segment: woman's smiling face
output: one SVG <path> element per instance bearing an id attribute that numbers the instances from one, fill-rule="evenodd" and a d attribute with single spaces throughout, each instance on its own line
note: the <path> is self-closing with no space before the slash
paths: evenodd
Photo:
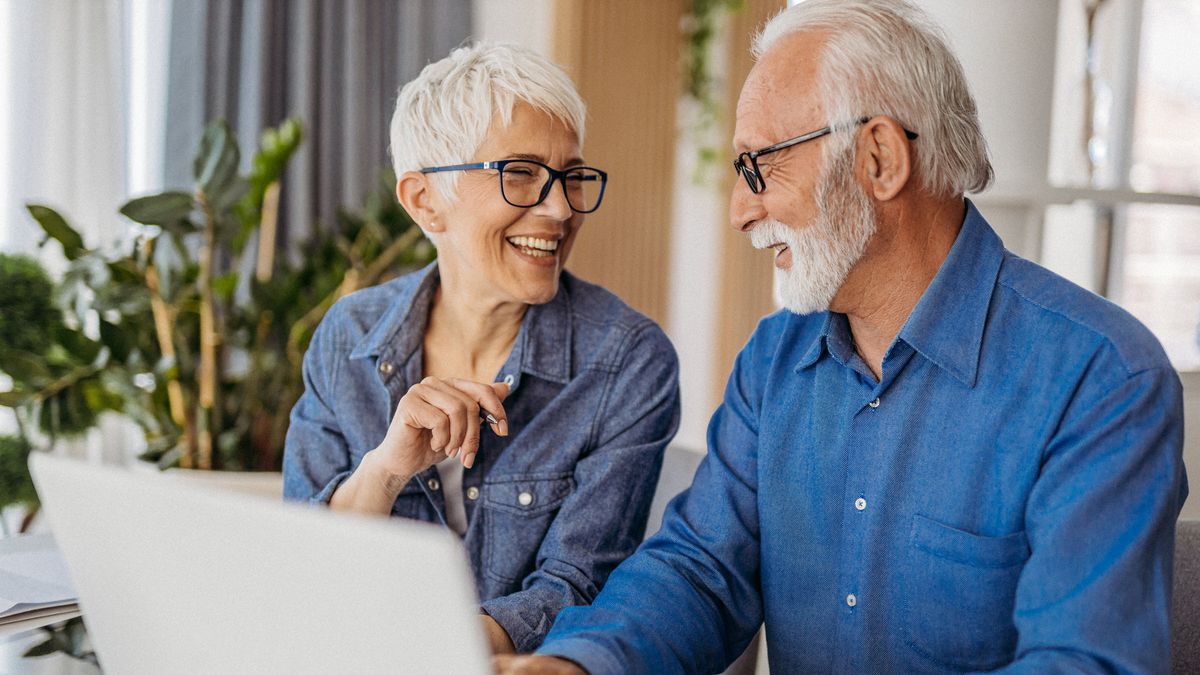
<path id="1" fill-rule="evenodd" d="M 469 170 L 458 176 L 458 198 L 453 204 L 434 196 L 434 225 L 425 224 L 437 237 L 439 264 L 444 278 L 451 278 L 476 295 L 501 302 L 546 303 L 557 294 L 559 278 L 583 218 L 568 206 L 560 180 L 555 182 L 542 204 L 524 209 L 508 204 L 501 194 L 501 179 L 497 170 Z M 532 159 L 559 170 L 583 165 L 577 133 L 558 119 L 519 101 L 513 108 L 510 124 L 504 127 L 495 119 L 488 135 L 470 162 L 495 161 L 505 159 Z"/>

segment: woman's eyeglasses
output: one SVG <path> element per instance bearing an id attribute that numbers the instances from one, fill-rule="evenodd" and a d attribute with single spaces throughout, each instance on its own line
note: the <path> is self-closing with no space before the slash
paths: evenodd
<path id="1" fill-rule="evenodd" d="M 536 206 L 546 200 L 556 180 L 561 182 L 564 195 L 569 206 L 575 213 L 585 214 L 593 212 L 599 207 L 606 187 L 607 175 L 605 171 L 585 166 L 573 167 L 560 171 L 540 162 L 524 159 L 508 159 L 485 162 L 421 168 L 421 173 L 476 170 L 495 170 L 499 173 L 501 194 L 505 201 L 514 207 L 529 208 Z"/>

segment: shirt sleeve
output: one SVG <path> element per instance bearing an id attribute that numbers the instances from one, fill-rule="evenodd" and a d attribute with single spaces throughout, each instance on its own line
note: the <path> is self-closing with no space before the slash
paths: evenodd
<path id="1" fill-rule="evenodd" d="M 757 507 L 757 418 L 759 395 L 753 374 L 763 366 L 752 363 L 753 341 L 739 355 L 722 401 L 708 428 L 708 454 L 701 464 L 690 488 L 669 504 L 661 530 L 615 571 L 603 592 L 590 607 L 565 608 L 539 653 L 572 659 L 594 675 L 633 672 L 674 673 L 719 672 L 743 651 L 762 622 L 762 602 L 759 589 L 759 523 Z"/>
<path id="2" fill-rule="evenodd" d="M 594 447 L 578 460 L 574 468 L 575 489 L 563 503 L 538 550 L 535 571 L 524 580 L 522 591 L 483 602 L 481 608 L 505 629 L 519 652 L 528 652 L 539 646 L 562 608 L 590 603 L 603 587 L 613 569 L 635 550 L 643 539 L 650 508 L 660 471 L 665 448 L 677 430 L 680 413 L 677 355 L 668 339 L 656 325 L 649 324 L 632 332 L 613 385 L 599 413 Z"/>
<path id="3" fill-rule="evenodd" d="M 332 339 L 337 316 L 332 310 L 319 325 L 305 354 L 302 366 L 304 391 L 292 410 L 285 442 L 283 469 L 283 495 L 286 500 L 309 502 L 316 505 L 327 505 L 333 493 L 352 472 L 350 453 L 332 406 L 331 392 L 336 391 L 337 358 L 340 352 L 333 348 L 336 341 Z"/>
<path id="4" fill-rule="evenodd" d="M 1084 672 L 1156 673 L 1170 671 L 1170 615 L 1175 522 L 1188 492 L 1182 458 L 1182 389 L 1174 370 L 1157 368 L 1138 372 L 1113 385 L 1093 388 L 1069 408 L 1043 459 L 1042 472 L 1030 496 L 1025 522 L 1032 552 L 1018 584 L 1014 617 L 1019 634 L 1016 660 L 1003 671 L 1037 673 Z"/>

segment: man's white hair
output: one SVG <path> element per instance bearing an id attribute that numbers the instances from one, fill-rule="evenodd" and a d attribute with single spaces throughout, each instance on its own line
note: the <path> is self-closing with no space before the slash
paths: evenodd
<path id="1" fill-rule="evenodd" d="M 751 51 L 757 60 L 785 36 L 810 30 L 829 33 L 822 53 L 819 88 L 829 124 L 845 123 L 865 115 L 888 115 L 920 137 L 914 143 L 918 181 L 927 192 L 940 196 L 955 196 L 985 190 L 994 179 L 974 100 L 961 66 L 938 26 L 921 10 L 905 0 L 807 0 L 777 14 L 756 37 Z"/>
<path id="2" fill-rule="evenodd" d="M 467 163 L 485 140 L 493 120 L 498 118 L 504 126 L 510 124 L 514 104 L 523 102 L 560 120 L 576 134 L 582 147 L 586 108 L 573 83 L 563 70 L 540 54 L 519 45 L 481 42 L 454 49 L 447 57 L 426 66 L 417 77 L 401 88 L 390 125 L 390 150 L 396 175 L 430 166 Z M 458 171 L 430 175 L 436 188 L 447 200 L 455 200 Z"/>

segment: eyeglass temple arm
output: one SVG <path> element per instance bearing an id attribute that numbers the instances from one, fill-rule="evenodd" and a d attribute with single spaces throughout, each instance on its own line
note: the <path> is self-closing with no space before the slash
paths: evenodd
<path id="1" fill-rule="evenodd" d="M 902 130 L 904 131 L 905 135 L 908 140 L 915 140 L 919 137 L 918 133 L 901 126 Z M 871 118 L 866 116 L 859 118 L 855 123 L 859 125 L 867 123 Z"/>
<path id="2" fill-rule="evenodd" d="M 445 166 L 425 167 L 420 169 L 420 173 L 432 173 L 478 169 L 492 169 L 499 168 L 498 162 L 481 162 L 479 163 L 471 163 Z"/>

